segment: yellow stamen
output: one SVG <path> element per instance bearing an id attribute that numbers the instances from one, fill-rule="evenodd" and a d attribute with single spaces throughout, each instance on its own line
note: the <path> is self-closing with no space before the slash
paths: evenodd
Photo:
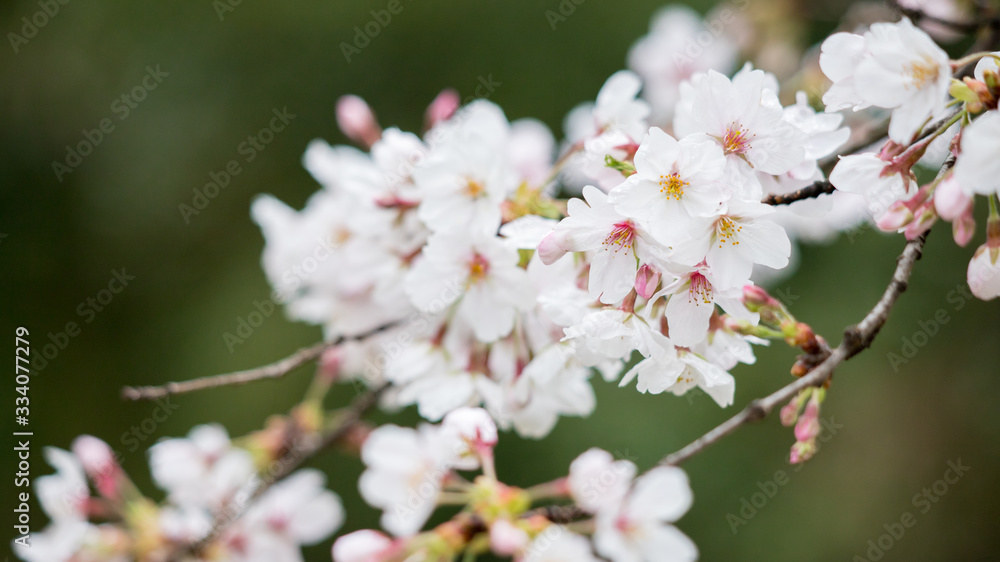
<path id="1" fill-rule="evenodd" d="M 924 87 L 928 84 L 936 81 L 939 75 L 940 69 L 929 57 L 924 57 L 921 61 L 912 63 L 909 68 L 909 73 L 912 79 L 912 83 L 915 88 L 920 89 Z"/>
<path id="2" fill-rule="evenodd" d="M 739 245 L 739 240 L 736 239 L 736 235 L 743 230 L 741 226 L 730 218 L 724 216 L 717 221 L 716 226 L 719 248 L 722 248 L 724 243 L 729 243 L 734 246 Z"/>
<path id="3" fill-rule="evenodd" d="M 659 183 L 661 193 L 665 193 L 669 199 L 671 197 L 675 200 L 680 200 L 684 193 L 684 187 L 690 184 L 688 182 L 684 181 L 679 178 L 676 172 L 669 175 L 661 175 Z"/>

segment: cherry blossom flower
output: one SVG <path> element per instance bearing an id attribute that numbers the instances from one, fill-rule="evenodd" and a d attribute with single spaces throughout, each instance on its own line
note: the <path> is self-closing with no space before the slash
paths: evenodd
<path id="1" fill-rule="evenodd" d="M 966 193 L 972 194 L 989 195 L 1000 193 L 1000 160 L 997 156 L 1000 152 L 1000 111 L 992 110 L 980 117 L 967 127 L 963 133 L 961 142 L 962 150 L 954 168 L 954 178 Z"/>
<path id="2" fill-rule="evenodd" d="M 256 473 L 249 451 L 232 446 L 226 431 L 221 425 L 212 424 L 193 427 L 186 438 L 174 438 L 161 441 L 149 448 L 149 463 L 154 481 L 168 493 L 168 499 L 177 506 L 206 507 L 213 510 L 220 508 L 242 488 L 248 484 Z"/>
<path id="3" fill-rule="evenodd" d="M 977 298 L 987 301 L 1000 296 L 1000 247 L 992 246 L 988 243 L 979 247 L 970 261 L 967 272 L 967 279 L 970 290 Z"/>
<path id="4" fill-rule="evenodd" d="M 572 198 L 568 203 L 568 214 L 539 245 L 539 255 L 544 263 L 550 264 L 569 251 L 582 252 L 593 252 L 591 263 L 588 287 L 591 297 L 607 304 L 618 302 L 632 290 L 639 260 L 653 260 L 656 244 L 637 222 L 618 213 L 610 203 L 606 195 L 593 186 L 586 186 L 583 193 L 584 201 Z"/>
<path id="5" fill-rule="evenodd" d="M 679 275 L 674 281 L 666 285 L 649 300 L 653 302 L 664 296 L 669 297 L 664 312 L 669 329 L 670 337 L 675 345 L 689 347 L 701 342 L 707 337 L 711 318 L 717 304 L 730 315 L 756 323 L 758 315 L 750 313 L 740 301 L 742 285 L 730 286 L 716 286 L 714 269 L 702 264 L 696 267 L 676 271 Z"/>
<path id="6" fill-rule="evenodd" d="M 640 139 L 648 127 L 647 120 L 650 110 L 649 106 L 643 101 L 636 98 L 642 86 L 642 81 L 635 73 L 625 70 L 614 73 L 604 84 L 598 94 L 593 111 L 595 129 L 598 134 L 607 130 L 617 130 L 624 133 L 634 140 Z"/>
<path id="7" fill-rule="evenodd" d="M 784 229 L 768 217 L 774 213 L 773 207 L 754 201 L 733 199 L 728 202 L 726 211 L 704 225 L 701 231 L 693 233 L 690 241 L 675 249 L 672 257 L 676 263 L 694 266 L 703 261 L 710 267 L 713 273 L 713 285 L 726 289 L 744 286 L 749 280 L 755 263 L 777 269 L 787 266 L 791 248 L 791 243 Z"/>
<path id="8" fill-rule="evenodd" d="M 870 106 L 874 106 L 893 110 L 889 128 L 889 138 L 898 143 L 908 143 L 927 120 L 944 109 L 951 78 L 951 70 L 947 54 L 923 31 L 915 27 L 909 19 L 904 17 L 899 23 L 876 23 L 862 36 L 840 33 L 834 35 L 823 42 L 820 67 L 835 84 L 823 98 L 829 112 L 853 106 L 855 110 Z"/>
<path id="9" fill-rule="evenodd" d="M 550 433 L 561 416 L 586 416 L 593 412 L 596 402 L 593 389 L 589 381 L 591 371 L 584 367 L 575 356 L 571 347 L 564 345 L 550 345 L 531 359 L 518 373 L 517 365 L 511 364 L 505 369 L 498 366 L 495 358 L 491 355 L 494 376 L 497 380 L 497 391 L 482 393 L 487 408 L 502 428 L 513 427 L 520 436 L 532 438 L 542 438 Z M 495 346 L 493 353 L 498 351 Z"/>
<path id="10" fill-rule="evenodd" d="M 594 104 L 587 103 L 576 107 L 567 115 L 564 125 L 569 146 L 563 150 L 583 150 L 572 156 L 564 175 L 587 178 L 583 183 L 593 182 L 606 192 L 621 182 L 621 173 L 605 166 L 605 156 L 610 155 L 619 160 L 628 160 L 648 128 L 647 119 L 650 109 L 647 103 L 635 98 L 643 84 L 635 73 L 623 70 L 612 75 L 601 88 Z"/>
<path id="11" fill-rule="evenodd" d="M 363 529 L 341 536 L 335 542 L 332 548 L 333 562 L 377 562 L 392 555 L 394 547 L 394 541 L 378 531 Z"/>
<path id="12" fill-rule="evenodd" d="M 344 510 L 337 495 L 324 488 L 325 476 L 317 470 L 305 469 L 296 472 L 269 488 L 248 510 L 242 521 L 246 537 L 251 540 L 258 540 L 263 537 L 284 543 L 292 550 L 297 552 L 302 545 L 311 545 L 325 539 L 341 526 L 344 520 Z"/>
<path id="13" fill-rule="evenodd" d="M 552 525 L 541 533 L 528 545 L 520 562 L 563 562 L 567 561 L 580 562 L 598 562 L 598 558 L 594 556 L 589 541 L 584 537 L 572 532 L 565 527 Z"/>
<path id="14" fill-rule="evenodd" d="M 838 190 L 863 196 L 869 211 L 877 221 L 888 211 L 892 204 L 916 193 L 917 187 L 916 182 L 910 173 L 901 173 L 874 153 L 842 156 L 830 175 L 830 181 Z"/>
<path id="15" fill-rule="evenodd" d="M 671 562 L 695 560 L 698 554 L 697 548 L 689 538 L 671 524 L 681 517 L 690 507 L 693 499 L 686 474 L 677 467 L 656 467 L 636 480 L 629 494 L 614 508 L 601 510 L 598 514 L 594 543 L 598 554 L 617 562 Z"/>
<path id="16" fill-rule="evenodd" d="M 442 303 L 458 299 L 456 315 L 470 326 L 480 341 L 491 342 L 510 333 L 518 310 L 524 310 L 533 303 L 534 295 L 525 271 L 518 266 L 519 257 L 516 250 L 493 235 L 477 232 L 440 232 L 431 236 L 420 257 L 406 277 L 406 291 L 413 305 L 422 311 L 437 313 L 441 312 Z"/>
<path id="17" fill-rule="evenodd" d="M 725 160 L 722 150 L 709 136 L 697 134 L 685 137 L 679 141 L 657 128 L 651 128 L 634 156 L 636 172 L 610 193 L 608 199 L 623 216 L 634 217 L 661 243 L 668 246 L 678 245 L 686 239 L 695 224 L 710 222 L 708 218 L 721 212 L 728 196 L 721 182 Z"/>
<path id="18" fill-rule="evenodd" d="M 727 34 L 718 35 L 706 45 L 698 36 L 708 30 L 700 14 L 688 7 L 680 4 L 665 7 L 655 14 L 650 24 L 649 33 L 641 38 L 633 45 L 628 54 L 628 66 L 643 79 L 643 96 L 649 103 L 652 109 L 652 121 L 657 124 L 669 123 L 680 96 L 679 85 L 696 73 L 711 70 L 727 72 L 733 68 L 738 51 L 736 46 Z"/>
<path id="19" fill-rule="evenodd" d="M 635 464 L 627 460 L 615 460 L 610 453 L 598 448 L 591 448 L 576 458 L 570 465 L 567 483 L 571 494 L 577 505 L 588 512 L 595 513 L 608 506 L 616 506 L 626 495 L 637 470 Z"/>
<path id="20" fill-rule="evenodd" d="M 47 462 L 56 469 L 56 473 L 38 477 L 35 484 L 39 500 L 44 511 L 53 521 L 86 521 L 86 506 L 90 493 L 84 469 L 79 459 L 70 452 L 53 447 L 45 447 L 43 454 Z"/>
<path id="21" fill-rule="evenodd" d="M 776 175 L 783 174 L 802 162 L 804 153 L 802 132 L 783 120 L 783 109 L 779 102 L 771 79 L 762 70 L 752 70 L 748 67 L 735 75 L 732 80 L 714 70 L 698 75 L 691 80 L 691 86 L 682 91 L 684 110 L 677 113 L 674 122 L 675 134 L 682 137 L 694 133 L 706 133 L 719 144 L 727 158 L 727 181 L 734 182 L 733 188 L 740 195 L 754 199 L 760 199 L 760 189 L 754 180 L 753 171 Z M 741 177 L 751 181 L 739 181 Z"/>
<path id="22" fill-rule="evenodd" d="M 383 510 L 382 525 L 386 530 L 398 536 L 407 536 L 416 533 L 435 509 L 442 481 L 450 471 L 456 456 L 458 442 L 438 427 L 422 424 L 416 429 L 404 428 L 389 424 L 375 429 L 368 437 L 361 451 L 362 459 L 367 468 L 359 480 L 359 489 L 366 502 Z"/>
<path id="23" fill-rule="evenodd" d="M 479 100 L 465 107 L 448 121 L 442 123 L 435 128 L 435 139 L 439 139 L 428 154 L 414 170 L 413 176 L 423 198 L 417 211 L 421 219 L 431 229 L 437 231 L 464 232 L 469 228 L 493 233 L 500 225 L 501 215 L 500 204 L 517 186 L 517 176 L 507 157 L 507 150 L 510 127 L 501 109 L 490 102 Z"/>

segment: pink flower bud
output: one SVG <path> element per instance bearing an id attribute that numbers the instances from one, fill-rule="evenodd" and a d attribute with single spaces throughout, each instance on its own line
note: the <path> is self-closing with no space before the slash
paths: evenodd
<path id="1" fill-rule="evenodd" d="M 644 264 L 638 270 L 635 280 L 635 289 L 638 295 L 648 300 L 654 293 L 659 283 L 661 274 L 657 269 L 648 265 Z"/>
<path id="2" fill-rule="evenodd" d="M 790 454 L 790 464 L 798 464 L 806 461 L 810 459 L 815 455 L 817 448 L 815 440 L 807 442 L 796 442 L 792 447 Z"/>
<path id="3" fill-rule="evenodd" d="M 389 559 L 393 554 L 393 540 L 378 531 L 363 529 L 341 536 L 334 543 L 332 549 L 332 557 L 334 562 L 378 562 Z"/>
<path id="4" fill-rule="evenodd" d="M 336 380 L 340 372 L 344 359 L 344 353 L 340 346 L 336 346 L 325 350 L 322 354 L 319 361 L 319 374 L 327 380 L 332 382 Z"/>
<path id="5" fill-rule="evenodd" d="M 73 452 L 80 461 L 86 472 L 91 475 L 98 474 L 111 470 L 115 465 L 114 454 L 109 445 L 100 439 L 89 435 L 81 435 L 74 440 L 71 447 Z"/>
<path id="6" fill-rule="evenodd" d="M 973 207 L 970 205 L 967 213 L 958 217 L 952 222 L 953 232 L 953 238 L 957 245 L 964 247 L 970 242 L 975 233 L 975 229 L 976 223 L 972 215 Z"/>
<path id="7" fill-rule="evenodd" d="M 926 201 L 918 207 L 915 212 L 914 220 L 910 222 L 904 230 L 904 234 L 907 240 L 912 240 L 926 233 L 933 225 L 937 220 L 938 216 L 934 208 L 933 201 Z"/>
<path id="8" fill-rule="evenodd" d="M 894 232 L 907 225 L 913 220 L 914 216 L 911 210 L 904 201 L 896 201 L 891 203 L 887 210 L 876 222 L 877 227 L 881 230 L 889 232 Z"/>
<path id="9" fill-rule="evenodd" d="M 498 440 L 497 428 L 491 416 L 483 408 L 462 407 L 450 412 L 444 417 L 442 425 L 457 432 L 460 437 L 468 443 L 473 450 L 477 451 L 494 447 Z"/>
<path id="10" fill-rule="evenodd" d="M 566 247 L 569 245 L 568 235 L 563 231 L 555 230 L 543 238 L 538 247 L 537 251 L 542 262 L 546 265 L 552 264 L 567 253 Z"/>
<path id="11" fill-rule="evenodd" d="M 529 541 L 529 536 L 525 531 L 515 526 L 506 519 L 498 519 L 490 528 L 490 546 L 493 552 L 499 556 L 513 556 L 525 548 Z"/>
<path id="12" fill-rule="evenodd" d="M 457 91 L 449 88 L 441 91 L 428 107 L 425 114 L 425 129 L 429 129 L 438 123 L 449 119 L 455 112 L 458 108 L 460 103 L 460 98 Z"/>
<path id="13" fill-rule="evenodd" d="M 362 98 L 352 95 L 345 95 L 338 100 L 336 108 L 336 117 L 338 125 L 347 137 L 368 149 L 381 138 L 381 128 L 373 112 Z"/>
<path id="14" fill-rule="evenodd" d="M 968 266 L 967 279 L 972 294 L 984 301 L 993 299 L 1000 295 L 1000 260 L 997 255 L 996 248 L 991 249 L 987 243 L 978 248 Z"/>
<path id="15" fill-rule="evenodd" d="M 818 417 L 819 415 L 819 404 L 814 400 L 810 400 L 807 404 L 795 427 L 794 433 L 797 441 L 804 442 L 815 439 L 819 435 L 821 428 Z"/>
<path id="16" fill-rule="evenodd" d="M 940 182 L 937 187 L 934 194 L 934 202 L 937 212 L 941 218 L 947 221 L 952 221 L 966 213 L 973 203 L 973 198 L 962 190 L 952 173 Z"/>
<path id="17" fill-rule="evenodd" d="M 800 405 L 798 397 L 795 397 L 780 410 L 780 418 L 782 425 L 787 427 L 795 424 L 798 418 L 798 413 Z"/>
<path id="18" fill-rule="evenodd" d="M 105 442 L 95 437 L 88 435 L 83 435 L 76 438 L 72 444 L 71 448 L 98 491 L 102 496 L 112 499 L 118 499 L 120 492 L 120 487 L 123 475 L 119 466 L 115 459 L 115 454 Z"/>
<path id="19" fill-rule="evenodd" d="M 762 309 L 768 309 L 781 310 L 782 304 L 773 297 L 763 288 L 756 285 L 748 284 L 743 287 L 742 301 L 752 311 L 758 311 Z"/>

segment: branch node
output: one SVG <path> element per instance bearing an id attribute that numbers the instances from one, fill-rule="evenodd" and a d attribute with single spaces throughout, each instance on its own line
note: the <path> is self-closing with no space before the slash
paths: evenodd
<path id="1" fill-rule="evenodd" d="M 749 402 L 745 408 L 746 416 L 748 422 L 754 422 L 759 421 L 765 418 L 767 414 L 767 412 L 760 399 L 755 399 Z"/>

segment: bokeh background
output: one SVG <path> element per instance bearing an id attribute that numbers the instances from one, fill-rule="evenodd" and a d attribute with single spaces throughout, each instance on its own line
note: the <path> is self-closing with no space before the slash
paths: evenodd
<path id="1" fill-rule="evenodd" d="M 4 332 L 28 326 L 35 353 L 70 321 L 82 328 L 31 380 L 32 476 L 49 473 L 41 458 L 41 445 L 65 447 L 81 432 L 102 437 L 124 456 L 126 470 L 154 498 L 143 450 L 158 438 L 182 435 L 199 422 L 220 421 L 236 436 L 260 428 L 270 413 L 283 413 L 300 398 L 311 374 L 305 368 L 282 381 L 191 394 L 174 399 L 178 409 L 137 447 L 123 435 L 154 412 L 150 403 L 124 403 L 118 398 L 121 385 L 159 383 L 255 366 L 278 358 L 321 337 L 317 328 L 291 323 L 276 312 L 231 352 L 223 338 L 270 293 L 258 261 L 264 241 L 247 213 L 253 196 L 266 191 L 299 208 L 318 187 L 299 164 L 305 145 L 314 138 L 345 142 L 334 123 L 334 103 L 341 94 L 358 93 L 374 106 L 383 124 L 419 131 L 426 104 L 445 86 L 472 96 L 481 76 L 500 83 L 490 97 L 513 118 L 536 116 L 561 134 L 561 118 L 577 103 L 592 99 L 607 76 L 624 66 L 625 54 L 661 1 L 562 3 L 575 11 L 553 29 L 544 12 L 560 10 L 557 0 L 490 2 L 404 1 L 404 9 L 348 64 L 340 50 L 385 2 L 245 2 L 218 16 L 218 2 L 68 3 L 18 51 L 0 45 L 0 246 Z M 907 292 L 872 348 L 839 370 L 822 415 L 842 426 L 812 461 L 796 472 L 785 460 L 794 437 L 773 418 L 745 429 L 687 463 L 697 501 L 679 526 L 698 543 L 704 560 L 851 560 L 905 511 L 916 514 L 917 524 L 884 555 L 884 560 L 993 560 L 1000 551 L 1000 418 L 997 414 L 1000 391 L 1000 302 L 970 302 L 958 296 L 972 248 L 956 248 L 945 225 L 935 228 Z M 736 406 L 722 411 L 703 394 L 688 397 L 646 396 L 597 381 L 598 409 L 589 419 L 562 419 L 551 437 L 539 443 L 504 434 L 498 450 L 500 475 L 512 484 L 532 484 L 564 474 L 570 461 L 589 446 L 599 446 L 633 459 L 643 469 L 721 421 L 748 401 L 787 382 L 794 351 L 777 344 L 760 352 L 757 365 L 737 368 Z M 795 314 L 837 344 L 843 327 L 859 319 L 884 290 L 903 240 L 866 230 L 826 246 L 805 247 L 799 272 L 778 285 Z M 236 155 L 239 144 L 268 123 L 273 109 L 286 107 L 296 118 L 204 209 L 186 223 L 177 207 Z M 791 40 L 808 44 L 834 29 L 848 6 L 835 2 L 819 7 L 751 0 L 753 17 L 777 22 Z M 360 460 L 331 452 L 313 460 L 348 507 L 346 530 L 376 526 L 378 513 L 361 502 L 356 486 Z M 116 128 L 60 182 L 51 165 L 107 117 Z M 943 477 L 949 459 L 972 467 L 927 513 L 919 513 L 911 498 Z M 170 74 L 122 121 L 112 107 L 114 100 L 141 83 L 149 64 Z M 789 473 L 788 482 L 734 532 L 727 514 L 735 515 L 780 469 Z M 121 267 L 136 278 L 93 317 L 79 307 L 102 290 Z M 0 4 L 0 31 L 17 33 L 40 6 L 31 0 Z M 934 332 L 911 360 L 893 370 L 888 357 L 921 331 Z M 11 520 L 13 457 L 3 431 L 4 521 Z M 13 428 L 13 376 L 3 385 L 4 428 Z M 329 560 L 329 541 L 306 551 L 308 560 Z M 354 390 L 346 385 L 331 396 L 331 403 L 347 403 Z M 375 419 L 414 423 L 414 411 Z M 937 328 L 925 328 L 941 309 L 950 320 Z M 1 549 L 8 549 L 11 527 L 5 523 Z M 36 504 L 34 526 L 43 524 Z"/>

